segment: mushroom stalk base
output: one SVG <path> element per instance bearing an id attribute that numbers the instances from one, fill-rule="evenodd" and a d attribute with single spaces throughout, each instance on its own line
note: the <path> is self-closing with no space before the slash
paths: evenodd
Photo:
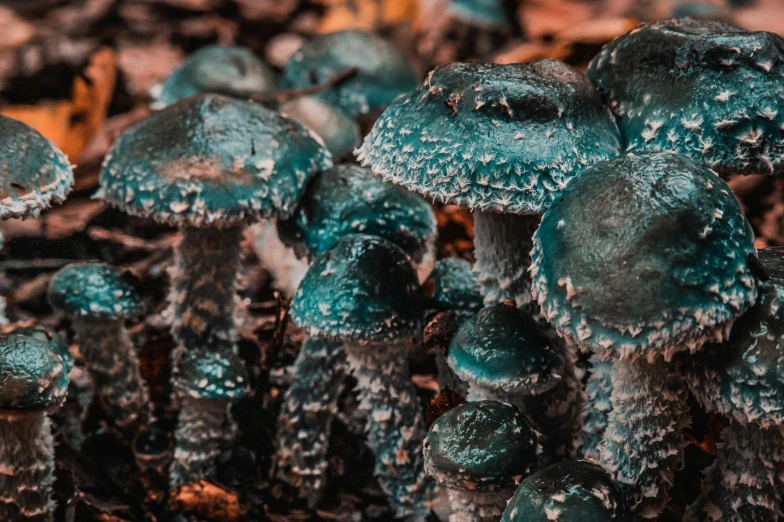
<path id="1" fill-rule="evenodd" d="M 376 460 L 375 474 L 379 481 L 398 517 L 413 520 L 425 520 L 435 495 L 434 482 L 425 474 L 422 447 L 425 431 L 423 416 L 414 385 L 409 376 L 406 346 L 402 344 L 356 344 L 351 343 L 344 345 L 350 366 L 358 382 L 359 396 L 359 408 L 367 417 L 366 433 L 368 446 L 374 452 Z"/>
<path id="2" fill-rule="evenodd" d="M 44 412 L 14 415 L 4 414 L 0 417 L 0 520 L 19 522 L 51 522 L 54 518 L 55 505 L 51 499 L 54 467 L 54 443 L 49 419 Z"/>
<path id="3" fill-rule="evenodd" d="M 583 420 L 582 437 L 580 443 L 580 451 L 583 457 L 598 462 L 600 458 L 600 446 L 603 440 L 611 408 L 612 382 L 611 378 L 612 370 L 612 363 L 608 361 L 603 361 L 592 355 L 591 362 L 593 367 L 588 379 L 586 389 L 587 400 L 583 412 Z"/>
<path id="4" fill-rule="evenodd" d="M 176 443 L 170 473 L 170 484 L 172 488 L 194 483 L 202 479 L 214 479 L 215 463 L 224 445 L 233 438 L 234 426 L 229 414 L 229 403 L 224 400 L 203 399 L 186 396 L 180 396 L 181 409 L 175 434 Z"/>
<path id="5" fill-rule="evenodd" d="M 332 421 L 338 411 L 338 401 L 348 369 L 345 351 L 341 344 L 327 340 L 308 337 L 304 342 L 293 367 L 291 387 L 286 393 L 278 420 L 277 474 L 282 480 L 297 488 L 312 508 L 317 504 L 326 481 L 328 445 Z"/>
<path id="6" fill-rule="evenodd" d="M 537 228 L 540 220 L 540 216 L 529 216 L 488 212 L 476 210 L 474 214 L 475 240 L 475 252 L 476 262 L 474 267 L 484 300 L 486 305 L 498 304 L 506 298 L 514 299 L 518 307 L 526 307 L 532 303 L 531 282 L 528 270 L 531 263 L 530 253 L 533 247 L 533 235 Z"/>
<path id="7" fill-rule="evenodd" d="M 612 409 L 609 417 L 603 445 L 600 452 L 600 462 L 614 477 L 619 487 L 629 498 L 629 504 L 636 519 L 654 519 L 659 517 L 670 499 L 669 490 L 673 484 L 675 472 L 683 462 L 683 452 L 686 445 L 682 432 L 690 423 L 689 410 L 687 402 L 687 387 L 677 362 L 666 363 L 659 357 L 651 364 L 641 357 L 635 361 L 623 360 L 614 361 L 611 378 L 613 387 L 611 403 Z"/>
<path id="8" fill-rule="evenodd" d="M 482 492 L 473 492 L 451 489 L 448 492 L 451 510 L 449 517 L 449 522 L 497 522 L 501 517 L 507 505 L 507 502 L 513 493 Z"/>

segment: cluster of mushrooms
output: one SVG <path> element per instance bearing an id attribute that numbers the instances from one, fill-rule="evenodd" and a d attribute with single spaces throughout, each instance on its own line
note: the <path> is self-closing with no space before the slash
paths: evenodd
<path id="1" fill-rule="evenodd" d="M 784 248 L 756 249 L 748 220 L 723 178 L 734 175 L 780 175 L 784 170 L 784 41 L 776 35 L 683 18 L 644 24 L 606 45 L 584 74 L 553 60 L 517 64 L 451 63 L 432 70 L 421 84 L 406 56 L 376 35 L 354 30 L 316 37 L 294 53 L 280 78 L 245 48 L 207 47 L 192 55 L 156 90 L 155 112 L 123 133 L 106 156 L 96 197 L 136 217 L 176 226 L 182 233 L 170 272 L 169 323 L 175 341 L 172 382 L 179 414 L 169 478 L 171 488 L 214 477 L 217 457 L 235 433 L 230 405 L 249 390 L 248 372 L 237 352 L 237 281 L 244 228 L 250 226 L 260 258 L 281 291 L 292 294 L 291 319 L 307 335 L 291 372 L 277 427 L 275 475 L 295 487 L 310 506 L 317 506 L 327 478 L 329 430 L 348 374 L 358 382 L 358 412 L 353 417 L 375 457 L 375 474 L 397 518 L 414 521 L 438 514 L 454 522 L 633 521 L 661 517 L 683 458 L 691 392 L 705 409 L 729 418 L 715 462 L 704 474 L 701 496 L 686 512 L 684 521 L 776 521 L 784 488 Z M 64 402 L 72 360 L 61 335 L 45 327 L 26 327 L 0 337 L 0 520 L 52 520 L 53 442 L 48 414 Z M 66 266 L 51 280 L 49 302 L 67 316 L 111 430 L 130 445 L 155 420 L 126 322 L 144 314 L 138 287 L 121 271 L 101 262 Z M 64 198 L 74 181 L 67 161 L 56 148 L 28 126 L 0 117 L 1 218 L 25 218 Z M 468 401 L 446 412 L 428 428 L 408 368 L 409 352 L 420 349 L 424 324 L 438 313 L 453 313 L 456 328 L 438 362 L 440 383 L 465 395 Z M 425 199 L 470 208 L 475 220 L 475 263 L 435 257 L 436 218 Z M 266 105 L 258 97 L 295 92 L 309 94 Z M 364 139 L 357 122 L 377 118 Z"/>

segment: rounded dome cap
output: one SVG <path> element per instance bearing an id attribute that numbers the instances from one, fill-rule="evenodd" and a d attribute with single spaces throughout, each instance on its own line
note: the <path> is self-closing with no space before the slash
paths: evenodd
<path id="1" fill-rule="evenodd" d="M 423 311 L 417 275 L 411 261 L 401 249 L 388 241 L 376 236 L 359 234 L 345 237 L 337 241 L 333 248 L 315 260 L 306 274 L 294 296 L 290 312 L 293 320 L 310 335 L 346 341 L 384 342 L 416 337 L 420 334 Z"/>
<path id="2" fill-rule="evenodd" d="M 10 334 L 33 337 L 41 341 L 48 342 L 50 349 L 62 359 L 66 375 L 70 371 L 73 366 L 73 359 L 68 346 L 63 337 L 56 331 L 44 325 L 34 325 L 16 328 Z"/>
<path id="3" fill-rule="evenodd" d="M 241 397 L 248 391 L 248 373 L 243 361 L 234 350 L 223 349 L 219 350 L 206 348 L 202 349 L 184 351 L 178 363 L 179 371 L 174 380 L 175 386 L 186 393 L 191 397 L 199 399 L 224 400 L 230 401 Z"/>
<path id="4" fill-rule="evenodd" d="M 461 325 L 449 344 L 448 364 L 459 378 L 469 383 L 474 383 L 486 388 L 502 390 L 508 393 L 518 393 L 536 395 L 550 390 L 560 381 L 564 363 L 563 358 L 540 329 L 535 320 L 523 311 L 513 306 L 498 304 L 483 309 Z"/>
<path id="5" fill-rule="evenodd" d="M 784 173 L 784 112 L 778 108 L 784 93 L 783 40 L 775 34 L 764 32 L 750 32 L 717 22 L 684 18 L 644 24 L 609 43 L 590 64 L 587 75 L 608 98 L 628 150 L 673 150 L 692 157 L 722 174 Z"/>
<path id="6" fill-rule="evenodd" d="M 270 93 L 276 90 L 277 82 L 274 72 L 247 48 L 214 45 L 201 48 L 187 57 L 163 82 L 155 94 L 154 108 L 163 108 L 185 98 L 206 93 L 212 93 L 241 98 L 247 98 L 255 94 Z"/>
<path id="7" fill-rule="evenodd" d="M 281 104 L 279 110 L 283 115 L 297 122 L 310 129 L 320 137 L 335 160 L 351 155 L 353 151 L 361 142 L 361 137 L 359 125 L 355 121 L 325 102 L 315 97 L 305 96 Z"/>
<path id="8" fill-rule="evenodd" d="M 435 68 L 419 90 L 398 99 L 382 114 L 360 148 L 358 156 L 362 163 L 387 180 L 434 199 L 468 208 L 516 214 L 540 214 L 547 208 L 557 192 L 575 175 L 593 163 L 616 156 L 620 148 L 620 138 L 611 114 L 590 82 L 574 68 L 557 61 L 546 61 L 506 65 L 470 63 L 454 63 Z"/>
<path id="9" fill-rule="evenodd" d="M 306 43 L 292 55 L 284 68 L 282 83 L 289 88 L 300 88 L 323 84 L 335 76 L 351 68 L 357 68 L 358 72 L 351 78 L 337 86 L 314 95 L 352 117 L 385 108 L 399 95 L 416 89 L 419 79 L 408 58 L 388 41 L 373 33 L 356 30 L 348 30 L 318 36 Z"/>
<path id="10" fill-rule="evenodd" d="M 472 270 L 470 263 L 460 258 L 452 257 L 438 260 L 431 276 L 434 283 L 434 289 L 433 298 L 446 310 L 453 310 L 462 315 L 468 314 L 472 315 L 482 309 L 484 305 L 479 285 Z"/>
<path id="11" fill-rule="evenodd" d="M 311 256 L 316 257 L 330 249 L 338 239 L 347 235 L 360 233 L 382 237 L 400 247 L 417 263 L 437 236 L 437 222 L 432 208 L 422 198 L 395 185 L 383 181 L 367 169 L 352 165 L 340 165 L 316 176 L 312 180 L 294 216 L 285 223 L 280 224 L 281 238 L 288 243 L 304 243 Z"/>
<path id="12" fill-rule="evenodd" d="M 575 178 L 563 191 L 545 215 L 534 237 L 531 270 L 533 290 L 544 315 L 562 336 L 602 357 L 613 355 L 627 358 L 664 356 L 668 360 L 677 350 L 696 350 L 705 342 L 725 336 L 731 323 L 755 302 L 757 282 L 749 266 L 749 256 L 755 254 L 752 229 L 728 186 L 715 173 L 684 156 L 671 153 L 629 154 L 594 166 Z"/>
<path id="13" fill-rule="evenodd" d="M 50 343 L 32 336 L 13 334 L 0 336 L 0 410 L 7 412 L 43 411 L 58 406 L 64 402 L 68 385 L 68 378 L 61 356 L 52 350 Z"/>
<path id="14" fill-rule="evenodd" d="M 130 214 L 177 226 L 227 226 L 286 216 L 294 209 L 312 175 L 331 166 L 331 157 L 318 139 L 301 125 L 259 105 L 217 95 L 208 94 L 185 99 L 149 116 L 123 133 L 106 156 L 101 175 L 99 197 Z"/>
<path id="15" fill-rule="evenodd" d="M 432 424 L 424 442 L 425 471 L 447 488 L 471 491 L 510 491 L 529 473 L 536 462 L 538 445 L 536 435 L 523 413 L 513 406 L 495 401 L 467 402 L 446 412 Z"/>
<path id="16" fill-rule="evenodd" d="M 531 475 L 522 482 L 509 502 L 500 522 L 551 522 L 555 520 L 559 522 L 631 522 L 631 518 L 622 497 L 610 475 L 600 466 L 585 460 L 559 462 Z"/>
<path id="17" fill-rule="evenodd" d="M 510 2 L 503 0 L 450 0 L 447 9 L 451 15 L 472 25 L 485 26 L 502 26 L 514 24 L 514 10 L 506 7 Z"/>
<path id="18" fill-rule="evenodd" d="M 50 207 L 52 203 L 60 203 L 65 200 L 73 185 L 74 179 L 71 167 L 66 156 L 52 143 L 34 129 L 19 121 L 0 115 L 0 219 L 11 219 L 37 217 L 41 211 Z"/>
<path id="19" fill-rule="evenodd" d="M 58 271 L 51 280 L 49 290 L 49 302 L 69 316 L 105 320 L 121 320 L 138 317 L 143 314 L 143 306 L 137 281 L 128 273 L 105 263 L 75 263 L 67 266 Z"/>

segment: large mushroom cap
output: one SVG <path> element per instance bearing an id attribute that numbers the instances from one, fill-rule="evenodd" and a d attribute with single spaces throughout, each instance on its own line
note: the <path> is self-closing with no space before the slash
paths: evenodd
<path id="1" fill-rule="evenodd" d="M 419 90 L 397 99 L 379 118 L 359 150 L 359 159 L 384 178 L 433 199 L 470 208 L 516 214 L 540 214 L 547 208 L 557 192 L 575 175 L 593 163 L 616 156 L 620 147 L 620 139 L 612 116 L 589 81 L 574 68 L 558 61 L 547 60 L 533 63 L 504 65 L 469 63 L 452 63 L 435 69 Z"/>
<path id="2" fill-rule="evenodd" d="M 247 98 L 252 95 L 273 92 L 277 87 L 277 81 L 274 72 L 247 48 L 214 45 L 202 48 L 188 56 L 162 83 L 155 94 L 155 108 L 163 108 L 185 98 L 206 93 L 215 93 L 240 98 Z"/>
<path id="3" fill-rule="evenodd" d="M 424 441 L 425 470 L 441 484 L 449 488 L 470 491 L 510 491 L 529 473 L 536 462 L 538 444 L 536 434 L 524 415 L 514 406 L 494 401 L 467 402 L 450 410 L 437 419 L 430 429 Z"/>
<path id="4" fill-rule="evenodd" d="M 53 351 L 49 342 L 27 335 L 11 334 L 0 336 L 0 411 L 7 413 L 42 411 L 58 406 L 65 400 L 68 384 L 68 378 L 61 356 Z"/>
<path id="5" fill-rule="evenodd" d="M 151 115 L 122 134 L 106 157 L 100 179 L 100 197 L 130 214 L 180 226 L 226 226 L 286 216 L 295 208 L 312 174 L 331 166 L 331 157 L 318 139 L 301 125 L 259 105 L 218 95 L 208 94 L 185 99 Z"/>
<path id="6" fill-rule="evenodd" d="M 280 104 L 279 112 L 312 130 L 320 137 L 336 162 L 340 159 L 351 155 L 353 151 L 361 142 L 361 138 L 359 125 L 352 119 L 337 109 L 316 97 L 310 96 L 305 96 Z"/>
<path id="7" fill-rule="evenodd" d="M 461 325 L 449 345 L 448 364 L 458 377 L 467 382 L 474 383 L 487 388 L 500 390 L 510 393 L 540 394 L 552 388 L 560 381 L 564 363 L 563 358 L 540 329 L 535 320 L 516 307 L 499 304 L 483 309 Z"/>
<path id="8" fill-rule="evenodd" d="M 74 317 L 113 321 L 139 317 L 143 312 L 143 306 L 137 281 L 130 274 L 105 263 L 75 263 L 67 266 L 57 272 L 51 281 L 49 289 L 49 300 L 53 306 Z"/>
<path id="9" fill-rule="evenodd" d="M 360 233 L 382 237 L 400 247 L 416 262 L 420 261 L 437 236 L 437 222 L 432 208 L 422 198 L 395 185 L 385 182 L 366 169 L 353 165 L 340 165 L 320 174 L 313 178 L 297 211 L 288 222 L 280 224 L 281 238 L 288 243 L 302 242 L 313 257 L 317 257 L 331 248 L 338 239 L 347 235 Z"/>
<path id="10" fill-rule="evenodd" d="M 509 503 L 500 521 L 504 522 L 631 522 L 631 518 L 621 495 L 611 477 L 602 467 L 585 460 L 559 462 L 535 473 L 522 481 Z"/>
<path id="11" fill-rule="evenodd" d="M 607 97 L 616 116 L 622 136 L 629 150 L 673 150 L 690 156 L 723 174 L 784 173 L 784 111 L 780 111 L 780 101 L 784 94 L 783 40 L 775 34 L 764 32 L 750 32 L 720 23 L 685 18 L 666 20 L 642 25 L 608 44 L 592 62 L 587 74 Z"/>
<path id="12" fill-rule="evenodd" d="M 235 350 L 221 349 L 211 349 L 207 347 L 201 349 L 184 351 L 177 364 L 178 372 L 174 380 L 175 386 L 192 398 L 230 401 L 241 397 L 248 391 L 248 377 L 247 370 L 242 359 L 238 356 Z"/>
<path id="13" fill-rule="evenodd" d="M 784 247 L 771 247 L 759 251 L 759 258 L 772 278 L 759 286 L 758 302 L 742 316 L 734 322 L 729 340 L 724 343 L 706 346 L 703 352 L 693 357 L 686 365 L 693 393 L 706 408 L 735 419 L 741 423 L 754 422 L 764 427 L 784 425 Z"/>
<path id="14" fill-rule="evenodd" d="M 387 41 L 373 33 L 356 30 L 349 30 L 318 36 L 306 43 L 294 53 L 285 66 L 282 82 L 286 87 L 299 88 L 322 84 L 348 69 L 356 68 L 357 72 L 353 77 L 337 86 L 317 94 L 316 96 L 352 117 L 385 108 L 399 95 L 416 89 L 419 80 L 410 62 L 403 53 Z"/>
<path id="15" fill-rule="evenodd" d="M 470 263 L 460 258 L 451 257 L 438 260 L 431 276 L 434 284 L 433 298 L 446 310 L 453 310 L 460 315 L 472 315 L 480 310 L 484 305 L 479 285 L 472 270 Z"/>
<path id="16" fill-rule="evenodd" d="M 296 324 L 313 336 L 349 341 L 385 342 L 417 337 L 421 326 L 422 316 L 422 301 L 416 272 L 409 258 L 399 247 L 377 236 L 353 235 L 339 239 L 333 248 L 318 258 L 310 267 L 293 298 L 291 315 Z"/>
<path id="17" fill-rule="evenodd" d="M 68 346 L 64 338 L 56 331 L 44 325 L 31 325 L 14 329 L 11 333 L 17 335 L 29 336 L 48 343 L 51 350 L 61 357 L 65 370 L 66 375 L 73 366 L 73 359 Z"/>
<path id="18" fill-rule="evenodd" d="M 713 172 L 686 157 L 672 153 L 643 153 L 627 155 L 598 164 L 584 172 L 568 185 L 546 213 L 534 238 L 531 272 L 534 292 L 544 315 L 562 336 L 602 357 L 613 355 L 634 358 L 640 355 L 670 357 L 679 350 L 697 350 L 704 342 L 723 337 L 733 320 L 753 304 L 756 297 L 756 280 L 749 266 L 749 256 L 755 254 L 751 227 L 726 183 Z"/>
<path id="19" fill-rule="evenodd" d="M 19 121 L 0 115 L 0 219 L 6 219 L 35 217 L 54 203 L 62 203 L 74 184 L 73 174 L 67 158 L 56 146 L 31 127 Z"/>

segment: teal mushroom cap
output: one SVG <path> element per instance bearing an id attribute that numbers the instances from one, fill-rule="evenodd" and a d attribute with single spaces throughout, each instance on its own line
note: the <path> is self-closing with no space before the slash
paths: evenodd
<path id="1" fill-rule="evenodd" d="M 770 275 L 770 280 L 760 284 L 757 303 L 734 323 L 729 338 L 726 342 L 707 346 L 704 351 L 692 357 L 686 365 L 692 391 L 706 408 L 736 420 L 742 424 L 753 422 L 765 428 L 773 426 L 784 426 L 784 247 L 770 247 L 759 251 L 759 259 Z"/>
<path id="2" fill-rule="evenodd" d="M 339 74 L 355 67 L 358 72 L 345 82 L 317 94 L 316 96 L 351 117 L 383 109 L 400 95 L 416 89 L 419 79 L 411 63 L 403 53 L 386 40 L 373 33 L 357 30 L 349 30 L 316 36 L 295 52 L 284 67 L 282 83 L 287 88 L 302 88 L 322 84 Z"/>
<path id="3" fill-rule="evenodd" d="M 447 10 L 451 15 L 472 25 L 485 26 L 502 26 L 509 25 L 514 23 L 514 7 L 516 7 L 516 3 L 503 0 L 450 0 Z M 508 5 L 515 6 L 510 9 Z"/>
<path id="4" fill-rule="evenodd" d="M 354 165 L 341 165 L 315 176 L 312 180 L 295 214 L 288 222 L 278 224 L 282 240 L 290 244 L 303 243 L 312 257 L 317 257 L 331 248 L 337 240 L 347 235 L 360 233 L 379 236 L 397 245 L 416 262 L 420 261 L 437 236 L 437 222 L 432 208 L 419 196 L 390 183 L 385 182 L 368 170 Z"/>
<path id="5" fill-rule="evenodd" d="M 73 366 L 73 359 L 68 346 L 64 338 L 56 331 L 44 325 L 31 325 L 14 329 L 11 333 L 15 335 L 20 335 L 33 337 L 39 340 L 49 343 L 50 349 L 62 359 L 66 375 L 70 371 Z"/>
<path id="6" fill-rule="evenodd" d="M 500 304 L 483 309 L 461 325 L 449 344 L 448 364 L 458 377 L 467 382 L 474 383 L 486 388 L 503 390 L 508 393 L 540 394 L 553 388 L 560 380 L 564 365 L 563 357 L 553 346 L 532 317 L 517 307 Z"/>
<path id="7" fill-rule="evenodd" d="M 22 122 L 0 115 L 0 219 L 7 219 L 36 217 L 53 203 L 62 203 L 73 186 L 74 179 L 71 167 L 66 156 L 52 143 L 35 130 Z"/>
<path id="8" fill-rule="evenodd" d="M 204 47 L 191 54 L 164 80 L 155 93 L 155 108 L 162 108 L 172 104 L 181 99 L 205 93 L 213 93 L 240 98 L 247 98 L 252 95 L 274 92 L 277 87 L 277 80 L 273 71 L 247 48 L 213 45 Z"/>
<path id="9" fill-rule="evenodd" d="M 287 117 L 296 121 L 315 132 L 323 141 L 335 161 L 352 155 L 354 150 L 361 143 L 360 126 L 352 119 L 337 109 L 316 97 L 310 96 L 305 96 L 280 104 L 279 111 Z"/>
<path id="10" fill-rule="evenodd" d="M 632 151 L 673 150 L 692 157 L 723 175 L 738 174 L 784 173 L 784 111 L 780 111 L 780 101 L 784 94 L 784 39 L 770 32 L 751 32 L 718 22 L 679 18 L 644 24 L 609 43 L 590 64 L 587 75 L 606 96 L 615 115 L 627 149 Z"/>
<path id="11" fill-rule="evenodd" d="M 315 260 L 306 274 L 294 296 L 290 313 L 295 323 L 312 336 L 352 342 L 386 342 L 418 337 L 421 327 L 423 308 L 416 271 L 411 261 L 399 247 L 380 237 L 360 234 L 345 237 L 337 241 L 333 248 Z"/>
<path id="12" fill-rule="evenodd" d="M 54 352 L 49 342 L 33 336 L 10 333 L 0 337 L 0 411 L 7 413 L 17 413 L 43 411 L 56 407 L 64 402 L 68 385 L 68 377 L 61 355 Z"/>
<path id="13" fill-rule="evenodd" d="M 470 263 L 460 258 L 451 257 L 438 260 L 431 276 L 434 283 L 433 299 L 445 310 L 453 310 L 460 315 L 472 315 L 480 310 L 484 305 L 479 285 L 472 270 Z"/>
<path id="14" fill-rule="evenodd" d="M 632 359 L 645 354 L 650 360 L 662 354 L 668 361 L 676 352 L 688 349 L 695 352 L 705 342 L 725 337 L 731 323 L 756 301 L 757 281 L 748 263 L 755 252 L 751 227 L 729 187 L 715 173 L 687 157 L 673 153 L 642 153 L 626 155 L 594 165 L 572 181 L 563 191 L 544 216 L 534 238 L 531 270 L 533 291 L 545 317 L 563 337 L 603 358 L 613 355 Z"/>
<path id="15" fill-rule="evenodd" d="M 232 401 L 243 396 L 248 391 L 248 374 L 244 363 L 234 350 L 214 350 L 206 348 L 184 351 L 178 362 L 178 372 L 174 380 L 174 386 L 192 398 L 225 401 Z"/>
<path id="16" fill-rule="evenodd" d="M 218 95 L 208 94 L 185 99 L 151 115 L 122 133 L 106 157 L 100 179 L 99 197 L 130 214 L 177 226 L 233 226 L 270 218 L 285 217 L 293 211 L 312 175 L 331 166 L 331 157 L 319 139 L 301 125 L 259 105 Z"/>
<path id="17" fill-rule="evenodd" d="M 441 484 L 452 489 L 471 491 L 511 491 L 532 469 L 536 462 L 538 444 L 536 434 L 524 415 L 514 406 L 494 401 L 467 402 L 446 412 L 432 425 L 424 441 L 425 470 Z"/>
<path id="18" fill-rule="evenodd" d="M 586 460 L 558 462 L 527 477 L 516 490 L 502 517 L 500 522 L 631 522 L 631 518 L 622 496 L 611 477 L 602 467 Z"/>
<path id="19" fill-rule="evenodd" d="M 138 283 L 129 273 L 105 263 L 76 263 L 67 266 L 57 272 L 51 281 L 49 289 L 49 302 L 56 308 L 61 310 L 70 316 L 104 320 L 123 320 L 139 317 L 144 311 Z"/>
<path id="20" fill-rule="evenodd" d="M 473 209 L 526 215 L 543 213 L 557 193 L 572 177 L 593 163 L 616 156 L 620 147 L 620 138 L 611 114 L 590 82 L 574 68 L 558 61 L 546 60 L 530 63 L 505 65 L 472 63 L 453 63 L 436 68 L 418 90 L 396 100 L 380 117 L 359 149 L 358 158 L 385 179 L 436 200 Z"/>

